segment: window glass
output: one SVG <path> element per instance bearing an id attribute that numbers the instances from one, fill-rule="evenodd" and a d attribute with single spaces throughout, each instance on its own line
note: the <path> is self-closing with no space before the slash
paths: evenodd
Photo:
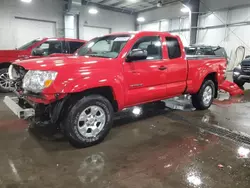
<path id="1" fill-rule="evenodd" d="M 216 56 L 222 57 L 226 57 L 227 59 L 227 55 L 225 49 L 221 47 L 218 47 L 213 49 Z"/>
<path id="2" fill-rule="evenodd" d="M 143 37 L 136 42 L 133 47 L 132 50 L 136 49 L 140 49 L 148 51 L 147 52 L 147 58 L 148 60 L 155 59 L 162 59 L 162 51 L 160 37 L 156 36 L 146 36 L 148 37 Z"/>
<path id="3" fill-rule="evenodd" d="M 81 42 L 69 42 L 70 53 L 69 51 L 69 53 L 73 54 L 75 52 L 85 43 Z"/>
<path id="4" fill-rule="evenodd" d="M 18 50 L 26 50 L 27 49 L 36 43 L 42 41 L 38 39 L 36 40 L 34 40 L 24 45 L 17 49 Z"/>
<path id="5" fill-rule="evenodd" d="M 44 56 L 47 56 L 54 53 L 62 53 L 63 49 L 62 51 L 62 42 L 60 41 L 46 41 L 46 42 L 42 44 L 37 48 L 40 48 L 44 50 Z"/>
<path id="6" fill-rule="evenodd" d="M 181 49 L 178 41 L 177 38 L 171 37 L 166 37 L 166 41 L 168 52 L 168 54 L 170 59 L 180 58 L 181 56 Z"/>
<path id="7" fill-rule="evenodd" d="M 93 39 L 90 41 L 85 45 L 78 51 L 78 55 L 83 56 L 90 56 L 108 58 L 116 58 L 119 54 L 123 48 L 126 44 L 128 40 L 130 40 L 131 35 L 108 35 L 110 36 L 106 36 Z"/>

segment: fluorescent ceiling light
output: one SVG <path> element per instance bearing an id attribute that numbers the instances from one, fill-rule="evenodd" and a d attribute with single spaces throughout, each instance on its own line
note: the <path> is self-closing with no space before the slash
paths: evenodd
<path id="1" fill-rule="evenodd" d="M 33 1 L 31 0 L 20 0 L 23 2 L 27 3 L 31 3 Z"/>
<path id="2" fill-rule="evenodd" d="M 139 22 L 144 22 L 145 20 L 145 18 L 143 17 L 138 17 L 137 20 Z"/>
<path id="3" fill-rule="evenodd" d="M 98 12 L 99 11 L 95 8 L 90 8 L 89 11 L 90 14 L 97 14 Z"/>

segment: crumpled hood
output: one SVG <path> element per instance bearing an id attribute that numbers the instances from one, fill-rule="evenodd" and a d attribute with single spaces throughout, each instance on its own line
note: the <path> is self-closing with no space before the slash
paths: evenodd
<path id="1" fill-rule="evenodd" d="M 24 54 L 24 51 L 18 50 L 0 50 L 0 57 L 17 57 L 18 59 L 18 56 Z"/>
<path id="2" fill-rule="evenodd" d="M 27 70 L 34 70 L 55 71 L 59 71 L 62 69 L 66 70 L 65 69 L 69 70 L 73 67 L 78 68 L 91 69 L 96 67 L 101 68 L 106 67 L 104 68 L 109 68 L 108 62 L 112 62 L 112 59 L 106 58 L 93 57 L 71 56 L 66 56 L 64 57 L 47 57 L 34 59 L 22 60 L 18 60 L 13 63 L 23 67 Z"/>

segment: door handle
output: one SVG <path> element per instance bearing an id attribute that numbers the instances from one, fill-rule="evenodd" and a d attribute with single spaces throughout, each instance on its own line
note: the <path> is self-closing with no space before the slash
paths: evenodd
<path id="1" fill-rule="evenodd" d="M 164 66 L 160 66 L 159 69 L 159 70 L 163 70 L 162 71 L 167 69 L 168 68 Z"/>

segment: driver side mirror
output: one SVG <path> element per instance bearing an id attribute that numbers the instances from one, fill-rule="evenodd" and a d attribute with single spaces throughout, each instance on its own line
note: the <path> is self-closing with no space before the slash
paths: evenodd
<path id="1" fill-rule="evenodd" d="M 37 48 L 33 50 L 32 55 L 35 56 L 43 56 L 44 54 L 44 50 L 40 48 Z"/>
<path id="2" fill-rule="evenodd" d="M 147 55 L 148 55 L 146 50 L 139 49 L 135 49 L 131 51 L 127 57 L 127 62 L 137 61 L 139 60 L 143 60 L 147 59 Z"/>

